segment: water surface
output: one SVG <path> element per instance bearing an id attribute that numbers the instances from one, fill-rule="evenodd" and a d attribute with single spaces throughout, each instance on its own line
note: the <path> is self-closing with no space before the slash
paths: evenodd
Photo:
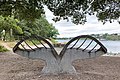
<path id="1" fill-rule="evenodd" d="M 108 52 L 109 53 L 119 53 L 120 55 L 120 41 L 115 41 L 105 40 L 103 41 L 99 41 L 107 48 Z M 66 43 L 70 40 L 68 39 L 66 40 L 55 40 L 58 41 L 60 43 Z M 80 40 L 79 43 L 80 43 L 84 40 Z M 91 40 L 88 40 L 88 44 L 90 41 Z M 83 47 L 86 46 L 85 44 Z M 92 45 L 94 45 L 93 43 Z"/>

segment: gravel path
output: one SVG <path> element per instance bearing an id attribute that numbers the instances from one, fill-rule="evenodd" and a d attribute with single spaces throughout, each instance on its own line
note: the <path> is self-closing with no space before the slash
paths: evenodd
<path id="1" fill-rule="evenodd" d="M 74 61 L 73 64 L 75 67 L 77 71 L 77 74 L 72 75 L 68 74 L 63 74 L 53 75 L 51 74 L 47 75 L 40 73 L 40 72 L 45 64 L 44 61 L 40 60 L 33 60 L 22 57 L 16 54 L 14 54 L 10 52 L 5 52 L 7 53 L 0 53 L 0 80 L 120 80 L 120 57 L 115 57 L 103 56 L 96 58 L 92 59 L 80 60 Z"/>

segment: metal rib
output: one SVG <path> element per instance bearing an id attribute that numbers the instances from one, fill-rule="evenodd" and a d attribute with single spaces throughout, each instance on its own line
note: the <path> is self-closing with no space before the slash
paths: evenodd
<path id="1" fill-rule="evenodd" d="M 38 37 L 35 36 L 36 39 L 47 49 L 47 47 L 40 41 L 39 41 Z"/>
<path id="2" fill-rule="evenodd" d="M 28 51 L 21 43 L 20 45 L 27 51 Z"/>
<path id="3" fill-rule="evenodd" d="M 37 48 L 42 49 L 36 45 L 32 40 L 30 40 Z M 37 38 L 36 36 L 34 37 L 41 43 Z M 29 38 L 31 37 L 29 36 L 28 36 Z"/>
<path id="4" fill-rule="evenodd" d="M 25 41 L 24 41 L 27 45 L 27 46 L 33 50 L 34 52 L 35 50 L 31 47 L 30 47 L 28 43 Z"/>
<path id="5" fill-rule="evenodd" d="M 69 49 L 71 49 L 76 45 L 79 40 L 78 38 L 74 45 Z"/>
<path id="6" fill-rule="evenodd" d="M 38 47 L 31 39 L 31 41 L 36 47 L 40 49 L 40 47 Z"/>
<path id="7" fill-rule="evenodd" d="M 99 47 L 95 52 L 96 53 L 98 51 L 104 50 L 103 49 L 100 45 L 100 49 Z"/>
<path id="8" fill-rule="evenodd" d="M 84 44 L 87 39 L 86 37 L 85 39 L 81 45 L 77 48 L 77 50 Z"/>
<path id="9" fill-rule="evenodd" d="M 84 50 L 83 48 L 83 51 L 87 49 L 93 41 L 93 39 Z"/>
<path id="10" fill-rule="evenodd" d="M 40 40 L 39 42 L 47 49 L 47 48 Z"/>
<path id="11" fill-rule="evenodd" d="M 87 53 L 91 53 L 92 50 L 96 48 L 95 47 L 99 44 L 97 44 Z"/>

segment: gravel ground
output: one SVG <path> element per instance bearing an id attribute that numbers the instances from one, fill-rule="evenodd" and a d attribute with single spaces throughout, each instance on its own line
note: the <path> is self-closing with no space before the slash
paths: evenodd
<path id="1" fill-rule="evenodd" d="M 44 74 L 40 73 L 40 72 L 45 64 L 45 62 L 41 60 L 33 60 L 26 58 L 20 56 L 16 54 L 9 52 L 5 52 L 7 53 L 0 53 L 0 80 L 120 80 L 120 57 L 116 57 L 102 56 L 97 58 L 82 60 L 77 60 L 73 62 L 73 64 L 75 67 L 77 71 L 77 74 L 69 75 L 71 74 L 60 74 L 56 75 L 48 74 Z"/>

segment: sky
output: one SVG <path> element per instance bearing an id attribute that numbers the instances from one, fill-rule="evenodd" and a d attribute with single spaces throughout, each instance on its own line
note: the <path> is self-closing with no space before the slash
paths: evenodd
<path id="1" fill-rule="evenodd" d="M 47 9 L 47 7 L 45 7 L 45 11 L 46 17 L 49 23 L 52 23 L 58 31 L 60 35 L 56 36 L 61 38 L 64 37 L 75 37 L 81 35 L 97 34 L 99 34 L 110 33 L 108 34 L 116 33 L 120 33 L 120 23 L 119 25 L 117 21 L 115 21 L 112 23 L 110 23 L 108 22 L 103 25 L 103 23 L 97 20 L 98 19 L 94 16 L 87 16 L 87 22 L 83 25 L 76 25 L 69 21 L 68 23 L 66 20 L 62 20 L 57 22 L 56 23 L 52 20 L 54 16 L 52 12 Z"/>

